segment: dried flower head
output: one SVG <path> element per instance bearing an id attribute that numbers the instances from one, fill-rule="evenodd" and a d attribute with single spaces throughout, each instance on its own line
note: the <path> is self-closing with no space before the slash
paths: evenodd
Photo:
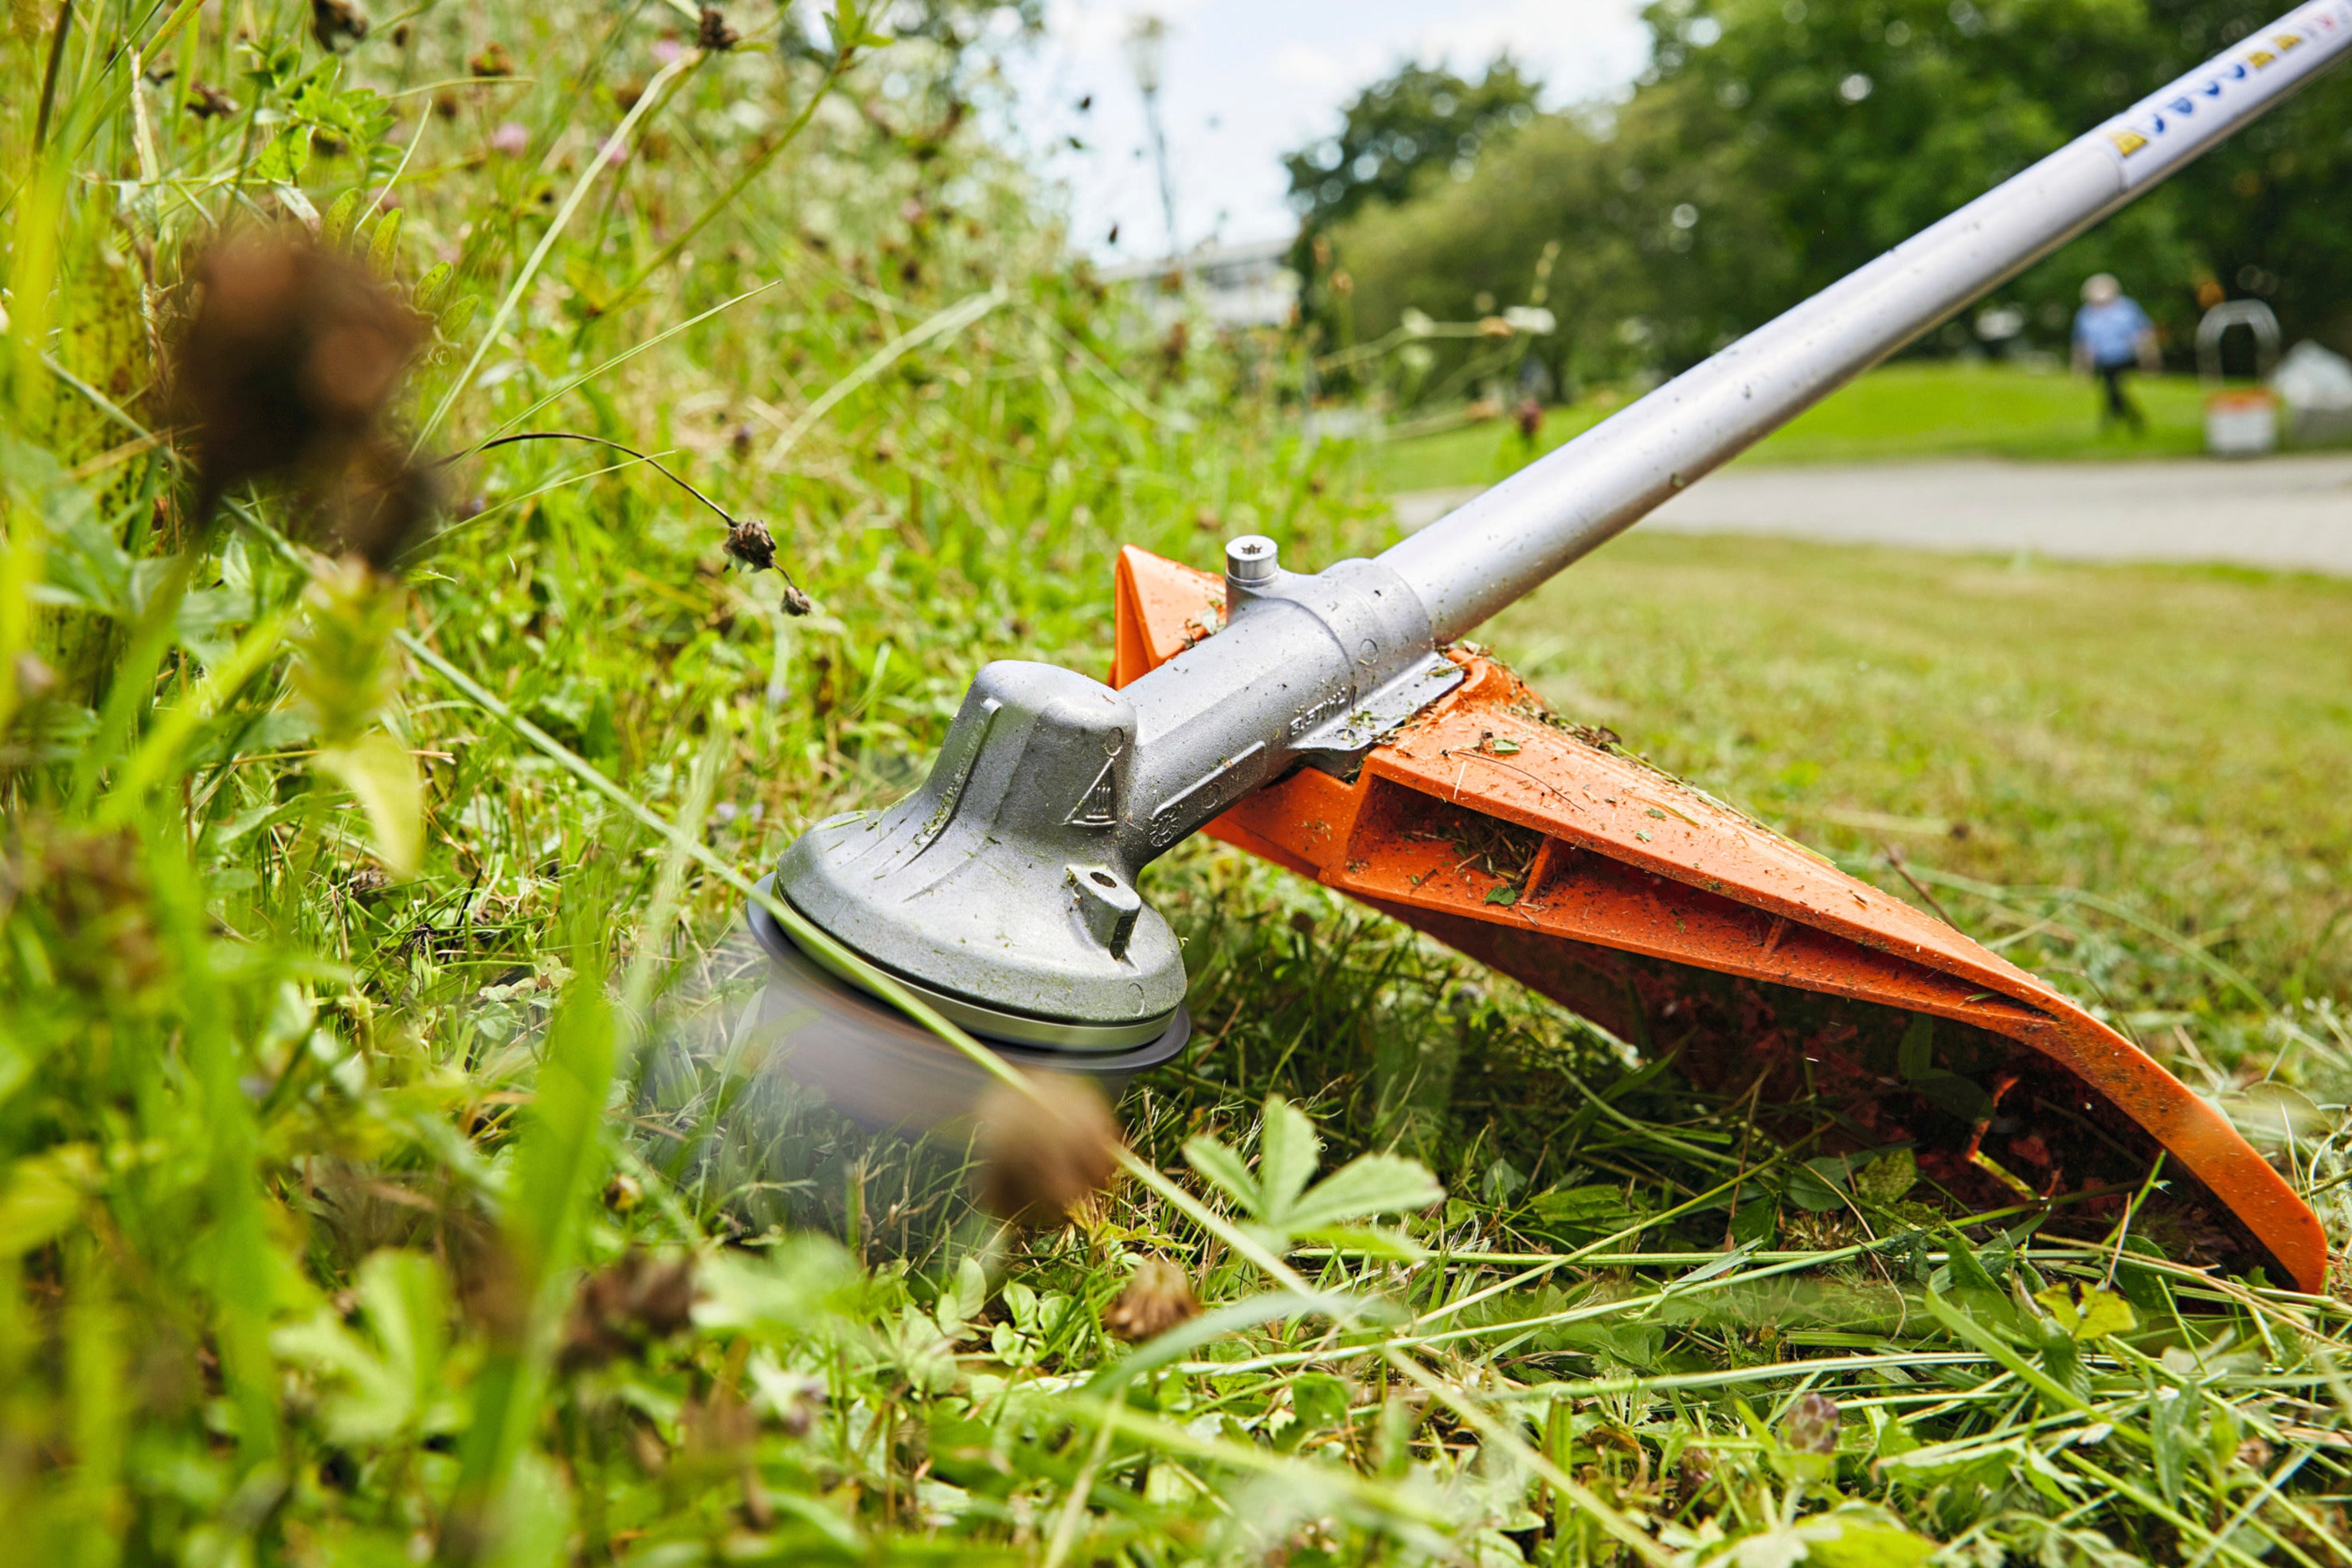
<path id="1" fill-rule="evenodd" d="M 978 1197 L 982 1207 L 1006 1220 L 1030 1225 L 1057 1222 L 1113 1179 L 1122 1142 L 1118 1127 L 1100 1092 L 1088 1081 L 1066 1076 L 1034 1075 L 1031 1094 L 1001 1084 L 991 1089 L 979 1104 L 976 1145 L 981 1159 Z"/>
<path id="2" fill-rule="evenodd" d="M 1793 1451 L 1820 1455 L 1832 1454 L 1836 1449 L 1841 1421 L 1839 1408 L 1833 1400 L 1819 1393 L 1809 1393 L 1799 1399 L 1781 1421 L 1781 1437 Z"/>
<path id="3" fill-rule="evenodd" d="M 1103 1323 L 1107 1332 L 1124 1342 L 1136 1343 L 1149 1340 L 1199 1315 L 1202 1307 L 1183 1270 L 1170 1260 L 1157 1256 L 1143 1257 L 1124 1290 L 1104 1312 Z"/>
<path id="4" fill-rule="evenodd" d="M 721 10 L 715 6 L 705 6 L 700 9 L 697 41 L 698 48 L 710 53 L 729 52 L 740 39 L 740 35 L 729 26 Z"/>
<path id="5" fill-rule="evenodd" d="M 764 524 L 753 519 L 737 519 L 730 525 L 723 548 L 730 558 L 753 571 L 774 569 L 776 558 L 776 545 L 772 534 Z"/>
<path id="6" fill-rule="evenodd" d="M 467 62 L 469 74 L 478 78 L 499 78 L 510 77 L 515 73 L 510 54 L 502 43 L 492 39 Z"/>
<path id="7" fill-rule="evenodd" d="M 659 475 L 688 492 L 723 521 L 727 528 L 723 548 L 727 556 L 752 570 L 775 570 L 785 579 L 784 607 L 789 615 L 805 615 L 813 609 L 810 600 L 777 562 L 777 544 L 767 526 L 754 519 L 738 519 L 707 495 L 646 453 L 604 437 L 562 431 L 522 432 L 488 441 L 473 450 L 477 455 L 516 443 L 555 440 L 582 442 L 619 451 L 650 466 Z"/>
<path id="8" fill-rule="evenodd" d="M 369 20 L 355 0 L 311 0 L 313 32 L 320 45 L 330 51 L 337 50 L 344 40 L 358 41 L 365 38 L 370 29 Z"/>
<path id="9" fill-rule="evenodd" d="M 677 1333 L 688 1324 L 696 1293 L 692 1260 L 685 1256 L 663 1260 L 645 1252 L 632 1252 L 584 1280 L 568 1321 L 558 1361 L 568 1370 L 600 1365 Z"/>
<path id="10" fill-rule="evenodd" d="M 277 233 L 222 239 L 205 250 L 194 268 L 200 301 L 179 334 L 172 361 L 174 419 L 190 429 L 199 451 L 200 517 L 229 489 L 253 480 L 338 469 L 374 436 L 386 403 L 420 343 L 419 319 L 359 264 L 289 234 Z"/>
<path id="11" fill-rule="evenodd" d="M 326 534 L 341 553 L 357 555 L 380 572 L 393 572 L 415 548 L 425 542 L 441 508 L 441 486 L 434 468 L 412 462 L 402 444 L 380 434 L 369 441 L 339 477 L 327 515 Z"/>

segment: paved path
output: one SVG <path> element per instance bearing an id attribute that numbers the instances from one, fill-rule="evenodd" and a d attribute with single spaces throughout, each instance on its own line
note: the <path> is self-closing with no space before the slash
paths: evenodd
<path id="1" fill-rule="evenodd" d="M 2352 455 L 2325 453 L 2234 462 L 2196 459 L 2029 465 L 1976 458 L 1853 465 L 1742 466 L 1714 474 L 1640 524 L 1648 532 L 1757 535 L 1850 544 L 1876 544 L 1948 551 L 2009 553 L 2024 550 L 2056 559 L 2119 561 L 2210 562 L 2352 576 Z M 1477 493 L 1473 489 L 1413 492 L 1396 497 L 1397 515 L 1407 529 L 1419 529 Z"/>

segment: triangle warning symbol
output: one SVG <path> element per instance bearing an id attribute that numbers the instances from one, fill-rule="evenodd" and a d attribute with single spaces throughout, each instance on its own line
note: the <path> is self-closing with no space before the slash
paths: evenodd
<path id="1" fill-rule="evenodd" d="M 1072 812 L 1066 819 L 1066 824 L 1088 827 L 1108 827 L 1116 824 L 1115 805 L 1114 759 L 1106 761 L 1095 780 Z"/>

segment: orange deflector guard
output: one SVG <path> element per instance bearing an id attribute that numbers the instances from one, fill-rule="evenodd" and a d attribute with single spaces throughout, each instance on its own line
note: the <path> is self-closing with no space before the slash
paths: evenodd
<path id="1" fill-rule="evenodd" d="M 2274 1263 L 2304 1291 L 2324 1289 L 2329 1255 L 2313 1211 L 2221 1114 L 2127 1040 L 2017 966 L 1720 803 L 1549 716 L 1532 692 L 1489 656 L 1453 650 L 1469 678 L 1370 751 L 1351 782 L 1304 768 L 1245 798 L 1205 829 L 1212 835 L 1369 904 L 1635 1041 L 1679 1050 L 1681 1065 L 1700 1086 L 1771 1101 L 1818 1100 L 1853 1143 L 1914 1142 L 1922 1171 L 1952 1190 L 2000 1203 L 2138 1186 L 2160 1147 L 2194 1182 L 2171 1203 L 2193 1256 Z M 1133 681 L 1222 624 L 1223 581 L 1129 546 L 1118 561 L 1115 686 Z M 2066 1206 L 2066 1216 L 2110 1228 L 2126 1198 L 2116 1192 Z"/>

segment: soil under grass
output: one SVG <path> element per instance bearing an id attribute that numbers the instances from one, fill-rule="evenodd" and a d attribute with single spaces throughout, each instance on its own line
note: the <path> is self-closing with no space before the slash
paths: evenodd
<path id="1" fill-rule="evenodd" d="M 2341 990 L 2352 975 L 2352 932 L 2336 919 L 2352 902 L 2352 822 L 2343 786 L 2352 769 L 2352 583 L 2209 570 L 2096 567 L 1726 538 L 1635 536 L 1617 541 L 1488 628 L 1491 640 L 1565 714 L 1617 728 L 1635 748 L 1817 846 L 1863 855 L 1895 848 L 1915 863 L 1996 883 L 2079 887 L 2139 909 L 2277 996 Z M 2182 1005 L 2144 993 L 2137 1007 Z"/>

